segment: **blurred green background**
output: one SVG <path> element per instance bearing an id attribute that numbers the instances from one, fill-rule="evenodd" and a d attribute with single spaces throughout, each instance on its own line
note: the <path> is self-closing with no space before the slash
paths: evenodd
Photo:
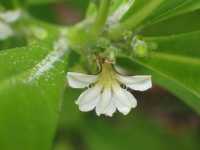
<path id="1" fill-rule="evenodd" d="M 59 122 L 53 144 L 53 150 L 130 150 L 134 149 L 141 150 L 178 150 L 176 149 L 185 150 L 200 150 L 200 117 L 193 110 L 167 91 L 158 86 L 154 85 L 152 89 L 144 93 L 133 92 L 138 101 L 138 107 L 132 111 L 127 117 L 117 113 L 112 118 L 102 117 L 97 117 L 94 112 L 84 113 L 80 112 L 74 102 L 78 98 L 79 94 L 76 90 L 66 88 L 63 96 L 62 103 L 60 106 L 60 113 Z M 29 3 L 34 3 L 34 5 L 28 6 L 24 4 L 32 15 L 40 20 L 54 24 L 65 25 L 72 25 L 79 21 L 84 17 L 89 1 L 85 0 L 66 0 L 65 2 L 57 0 L 54 0 L 50 3 L 46 3 L 45 0 L 29 0 Z M 167 34 L 173 32 L 181 33 L 181 28 L 172 28 L 169 26 L 175 26 L 178 19 L 174 18 L 174 19 L 169 20 L 168 28 L 158 28 L 159 25 L 152 26 L 151 28 L 145 30 L 143 34 L 150 35 L 158 33 Z M 2 44 L 0 42 L 0 49 L 19 46 L 26 43 L 22 43 L 16 42 L 16 45 Z M 8 8 L 11 8 L 10 4 L 8 0 L 1 0 L 1 3 Z M 188 14 L 188 21 L 193 16 L 200 15 L 200 10 L 199 12 Z M 199 21 L 194 23 L 194 29 L 199 28 L 200 26 Z M 43 1 L 43 4 L 37 5 L 37 1 Z"/>

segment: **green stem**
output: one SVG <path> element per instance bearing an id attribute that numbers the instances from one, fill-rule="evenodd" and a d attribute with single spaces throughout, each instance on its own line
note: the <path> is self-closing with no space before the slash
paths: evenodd
<path id="1" fill-rule="evenodd" d="M 120 38 L 122 35 L 123 31 L 132 30 L 136 29 L 138 26 L 139 25 L 151 14 L 152 14 L 153 10 L 154 10 L 164 1 L 166 0 L 152 0 L 152 1 L 145 5 L 141 10 L 136 12 L 126 20 L 124 22 L 120 23 L 114 27 L 110 29 L 109 36 L 110 37 L 112 38 L 110 39 L 116 40 L 120 39 Z"/>
<path id="2" fill-rule="evenodd" d="M 100 6 L 99 9 L 98 14 L 95 21 L 91 31 L 92 31 L 93 34 L 99 34 L 106 22 L 109 11 L 110 4 L 111 0 L 101 0 Z"/>

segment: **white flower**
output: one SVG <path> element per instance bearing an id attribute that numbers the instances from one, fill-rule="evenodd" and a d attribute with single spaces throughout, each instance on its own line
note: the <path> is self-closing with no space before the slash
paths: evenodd
<path id="1" fill-rule="evenodd" d="M 84 88 L 89 87 L 88 89 L 81 94 L 76 102 L 76 103 L 79 107 L 80 111 L 86 112 L 95 109 L 97 115 L 99 116 L 102 114 L 106 115 L 111 117 L 116 110 L 117 110 L 125 115 L 129 113 L 131 109 L 136 107 L 137 106 L 137 102 L 135 97 L 126 89 L 120 86 L 124 85 L 128 88 L 139 91 L 144 91 L 152 87 L 151 76 L 123 76 L 115 72 L 112 65 L 108 63 L 103 63 L 101 72 L 97 75 L 90 75 L 79 73 L 72 72 L 68 72 L 67 75 L 69 85 L 73 88 Z"/>
<path id="2" fill-rule="evenodd" d="M 20 18 L 21 14 L 21 10 L 17 9 L 19 10 L 5 11 L 7 12 L 0 12 L 0 19 L 7 23 L 12 23 L 16 21 Z"/>
<path id="3" fill-rule="evenodd" d="M 18 20 L 21 15 L 21 11 L 19 10 L 14 10 L 12 11 L 0 12 L 0 40 L 4 40 L 8 38 L 14 34 L 14 32 L 12 28 L 11 27 L 11 23 L 12 23 Z"/>
<path id="4" fill-rule="evenodd" d="M 9 25 L 0 21 L 0 40 L 4 40 L 13 35 L 13 31 Z"/>

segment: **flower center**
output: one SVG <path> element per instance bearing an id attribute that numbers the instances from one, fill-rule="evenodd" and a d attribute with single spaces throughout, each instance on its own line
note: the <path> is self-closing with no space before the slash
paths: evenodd
<path id="1" fill-rule="evenodd" d="M 117 84 L 116 76 L 116 72 L 115 74 L 112 64 L 108 63 L 104 63 L 103 65 L 102 63 L 102 70 L 100 74 L 99 75 L 99 79 L 97 83 L 98 84 L 102 85 L 104 88 L 111 88 L 113 84 Z"/>

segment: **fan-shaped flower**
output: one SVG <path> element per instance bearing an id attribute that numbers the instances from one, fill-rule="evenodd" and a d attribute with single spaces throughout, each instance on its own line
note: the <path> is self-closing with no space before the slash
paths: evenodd
<path id="1" fill-rule="evenodd" d="M 2 12 L 0 12 L 0 19 L 7 23 L 12 23 L 16 21 L 20 18 L 21 14 L 22 13 L 20 9 L 16 9 L 18 10 L 13 10 Z"/>
<path id="2" fill-rule="evenodd" d="M 4 40 L 13 35 L 13 31 L 11 27 L 7 24 L 0 21 L 0 40 Z"/>
<path id="3" fill-rule="evenodd" d="M 0 12 L 0 40 L 4 40 L 8 38 L 14 34 L 14 32 L 11 26 L 11 23 L 13 23 L 19 19 L 21 15 L 21 10 L 14 10 L 12 11 Z"/>
<path id="4" fill-rule="evenodd" d="M 114 70 L 112 64 L 108 63 L 103 63 L 102 68 L 100 73 L 96 75 L 89 75 L 81 73 L 69 72 L 67 74 L 68 81 L 69 85 L 73 88 L 84 88 L 88 87 L 88 89 L 81 94 L 76 102 L 76 103 L 79 107 L 80 111 L 86 112 L 95 109 L 97 115 L 99 116 L 102 114 L 106 115 L 111 117 L 116 110 L 117 110 L 125 115 L 129 113 L 131 109 L 136 107 L 137 105 L 137 101 L 135 97 L 126 89 L 129 88 L 135 90 L 140 91 L 144 91 L 152 87 L 151 76 L 125 76 L 121 75 Z M 127 88 L 124 88 L 125 85 Z"/>

